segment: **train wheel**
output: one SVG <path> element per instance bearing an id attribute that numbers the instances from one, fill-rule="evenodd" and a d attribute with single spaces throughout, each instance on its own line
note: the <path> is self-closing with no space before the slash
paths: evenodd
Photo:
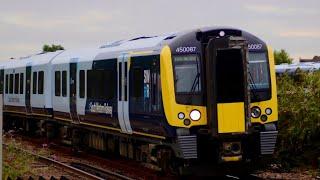
<path id="1" fill-rule="evenodd" d="M 161 149 L 157 151 L 157 154 L 158 164 L 161 169 L 161 172 L 165 175 L 176 175 L 180 174 L 180 165 L 179 161 L 175 158 L 171 150 L 169 149 Z"/>

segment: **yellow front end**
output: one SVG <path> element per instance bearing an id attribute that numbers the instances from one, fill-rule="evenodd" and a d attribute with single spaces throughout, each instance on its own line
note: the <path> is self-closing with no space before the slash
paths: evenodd
<path id="1" fill-rule="evenodd" d="M 268 123 L 275 122 L 278 120 L 278 116 L 277 97 L 276 78 L 275 67 L 273 51 L 271 47 L 268 47 L 268 54 L 270 71 L 271 85 L 271 98 L 270 100 L 252 103 L 251 104 L 251 108 L 256 106 L 260 108 L 261 110 L 261 115 L 267 115 L 267 120 L 263 121 L 260 116 L 256 118 L 251 118 L 251 123 L 257 123 L 264 124 Z M 271 108 L 272 112 L 270 115 L 268 115 L 266 114 L 266 110 L 267 108 Z"/>
<path id="2" fill-rule="evenodd" d="M 218 133 L 241 133 L 245 132 L 245 120 L 244 103 L 223 103 L 217 105 L 218 117 Z"/>
<path id="3" fill-rule="evenodd" d="M 162 95 L 165 114 L 168 122 L 171 126 L 189 128 L 193 126 L 207 125 L 207 112 L 205 106 L 201 106 L 187 105 L 177 104 L 175 100 L 174 80 L 172 63 L 171 54 L 170 48 L 167 46 L 162 49 L 160 59 L 160 68 L 162 91 L 163 95 Z M 218 133 L 238 133 L 245 132 L 245 120 L 244 103 L 229 103 L 227 104 L 218 104 Z M 261 110 L 262 116 L 267 108 L 272 108 L 272 114 L 266 116 L 269 118 L 265 121 L 261 121 L 260 117 L 255 118 L 251 118 L 251 123 L 259 123 L 263 124 L 278 121 L 277 96 L 275 69 L 273 53 L 272 49 L 268 46 L 268 52 L 270 72 L 271 84 L 271 99 L 269 100 L 259 102 L 251 103 L 251 107 L 258 106 Z M 197 121 L 190 121 L 190 124 L 186 125 L 183 120 L 178 118 L 178 113 L 183 112 L 186 116 L 184 118 L 190 120 L 190 112 L 195 109 L 199 110 L 201 114 L 201 118 Z"/>
<path id="4" fill-rule="evenodd" d="M 169 46 L 165 46 L 162 50 L 160 56 L 160 71 L 162 91 L 162 97 L 165 115 L 170 126 L 189 128 L 193 126 L 207 125 L 207 121 L 206 108 L 205 106 L 199 106 L 187 105 L 177 104 L 175 99 L 174 80 L 172 63 L 171 52 Z M 190 115 L 191 111 L 195 109 L 199 111 L 201 115 L 200 119 L 196 121 L 192 121 Z M 178 119 L 178 113 L 184 113 L 185 115 L 184 119 Z M 191 122 L 186 124 L 186 121 Z"/>

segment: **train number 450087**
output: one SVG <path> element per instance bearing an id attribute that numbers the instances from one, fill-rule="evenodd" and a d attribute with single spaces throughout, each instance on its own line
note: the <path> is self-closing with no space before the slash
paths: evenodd
<path id="1" fill-rule="evenodd" d="M 186 53 L 195 52 L 196 51 L 196 47 L 178 47 L 177 49 L 176 47 L 176 52 L 179 53 Z"/>

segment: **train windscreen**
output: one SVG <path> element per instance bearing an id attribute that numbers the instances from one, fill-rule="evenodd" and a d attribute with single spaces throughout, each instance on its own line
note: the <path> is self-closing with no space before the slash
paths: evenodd
<path id="1" fill-rule="evenodd" d="M 263 100 L 267 100 L 270 96 L 270 76 L 268 62 L 266 53 L 262 52 L 257 53 L 255 52 L 250 52 L 249 55 L 249 74 L 250 82 L 249 86 L 252 94 L 252 101 L 254 102 Z"/>

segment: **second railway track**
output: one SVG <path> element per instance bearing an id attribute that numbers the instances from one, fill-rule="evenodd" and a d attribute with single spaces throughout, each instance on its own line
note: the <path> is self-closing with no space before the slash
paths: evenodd
<path id="1" fill-rule="evenodd" d="M 93 179 L 97 180 L 112 179 L 133 180 L 133 178 L 128 177 L 122 174 L 108 170 L 103 169 L 85 164 L 73 162 L 69 164 L 67 163 L 61 162 L 51 158 L 46 157 L 30 151 L 22 149 L 18 147 L 13 147 L 17 150 L 31 155 L 42 161 L 44 161 L 48 163 L 56 165 L 64 169 L 66 169 L 78 175 L 80 175 L 85 179 Z M 3 143 L 3 147 L 8 147 L 8 144 Z"/>

